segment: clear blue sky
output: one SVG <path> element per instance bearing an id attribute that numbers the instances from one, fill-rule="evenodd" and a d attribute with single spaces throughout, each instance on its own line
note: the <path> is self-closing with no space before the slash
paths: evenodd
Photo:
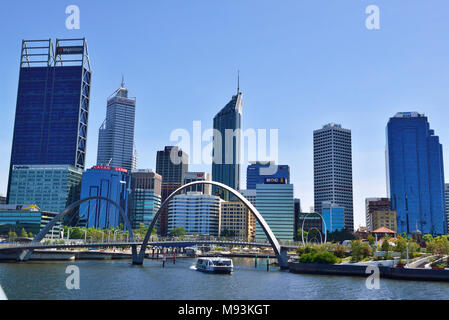
<path id="1" fill-rule="evenodd" d="M 449 2 L 445 0 L 339 0 L 284 0 L 280 1 L 254 0 L 235 0 L 83 1 L 15 1 L 3 0 L 0 15 L 2 42 L 0 53 L 0 106 L 2 113 L 0 129 L 0 149 L 3 155 L 0 159 L 0 193 L 6 194 L 6 190 L 18 81 L 20 45 L 22 39 L 37 39 L 87 37 L 93 72 L 87 167 L 95 163 L 99 127 L 105 116 L 106 99 L 120 84 L 122 72 L 132 94 L 137 97 L 136 138 L 140 168 L 155 168 L 156 150 L 172 144 L 169 140 L 171 130 L 178 128 L 192 129 L 192 121 L 199 120 L 209 129 L 216 112 L 227 103 L 236 90 L 236 70 L 241 69 L 241 89 L 244 93 L 243 128 L 279 128 L 279 161 L 290 165 L 296 195 L 306 210 L 313 205 L 313 157 L 312 132 L 327 122 L 336 122 L 352 130 L 355 215 L 355 225 L 364 224 L 364 198 L 386 195 L 385 160 L 385 127 L 389 117 L 400 111 L 418 111 L 426 114 L 443 144 L 446 168 L 449 168 L 449 155 L 446 147 L 449 142 Z M 65 27 L 65 7 L 72 4 L 79 5 L 81 12 L 81 29 L 68 31 Z M 365 8 L 372 4 L 380 6 L 381 30 L 371 32 L 365 28 Z M 192 168 L 210 171 L 210 166 Z M 246 175 L 242 172 L 242 183 Z"/>

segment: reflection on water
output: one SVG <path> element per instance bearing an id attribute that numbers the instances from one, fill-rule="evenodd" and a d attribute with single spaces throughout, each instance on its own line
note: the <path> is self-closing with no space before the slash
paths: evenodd
<path id="1" fill-rule="evenodd" d="M 280 299 L 449 299 L 449 283 L 415 282 L 380 279 L 380 290 L 368 290 L 365 285 L 365 278 L 292 274 L 270 266 L 270 272 L 266 272 L 266 259 L 259 259 L 257 269 L 253 259 L 234 258 L 235 272 L 231 275 L 220 275 L 197 272 L 195 268 L 196 259 L 178 259 L 175 264 L 167 260 L 166 267 L 162 269 L 162 261 L 152 261 L 146 260 L 144 266 L 132 266 L 129 261 L 77 261 L 72 263 L 62 262 L 40 262 L 0 264 L 0 283 L 9 299 L 173 299 L 255 299 L 259 300 Z M 66 290 L 66 280 L 69 275 L 65 273 L 67 265 L 78 265 L 80 272 L 80 290 Z"/>

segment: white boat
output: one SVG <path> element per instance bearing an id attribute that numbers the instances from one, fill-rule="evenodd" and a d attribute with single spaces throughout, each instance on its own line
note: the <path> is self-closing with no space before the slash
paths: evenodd
<path id="1" fill-rule="evenodd" d="M 233 262 L 231 259 L 218 257 L 216 258 L 199 258 L 197 261 L 196 266 L 196 270 L 203 272 L 229 274 L 233 272 Z"/>

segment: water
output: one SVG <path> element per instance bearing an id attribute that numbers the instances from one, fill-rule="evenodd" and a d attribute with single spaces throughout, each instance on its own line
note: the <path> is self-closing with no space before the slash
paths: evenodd
<path id="1" fill-rule="evenodd" d="M 357 277 L 306 275 L 293 274 L 273 268 L 267 273 L 265 262 L 259 259 L 259 267 L 255 269 L 253 259 L 234 258 L 235 272 L 231 275 L 219 275 L 203 273 L 194 270 L 195 259 L 178 259 L 175 266 L 168 260 L 166 268 L 162 268 L 162 261 L 145 261 L 144 266 L 131 266 L 128 260 L 104 261 L 48 262 L 39 262 L 0 264 L 0 283 L 9 299 L 160 299 L 173 300 L 186 299 L 191 300 L 224 299 L 253 299 L 260 300 L 279 299 L 283 300 L 292 299 L 449 299 L 449 283 L 401 281 L 385 279 L 380 279 L 380 290 L 368 290 L 365 285 L 365 278 Z M 69 275 L 65 273 L 67 265 L 77 265 L 80 270 L 80 290 L 67 290 L 65 281 Z"/>

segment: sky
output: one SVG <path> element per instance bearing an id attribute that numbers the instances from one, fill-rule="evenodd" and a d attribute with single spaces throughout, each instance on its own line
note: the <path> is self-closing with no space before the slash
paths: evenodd
<path id="1" fill-rule="evenodd" d="M 156 151 L 177 143 L 169 140 L 173 130 L 180 128 L 192 132 L 193 121 L 201 121 L 203 130 L 211 128 L 214 115 L 230 100 L 237 90 L 237 70 L 240 70 L 240 88 L 243 93 L 243 129 L 279 129 L 278 159 L 280 163 L 290 165 L 296 197 L 300 198 L 303 210 L 308 211 L 313 204 L 313 131 L 330 122 L 335 122 L 352 131 L 354 208 L 355 227 L 365 224 L 365 198 L 386 196 L 385 154 L 385 128 L 389 118 L 399 111 L 416 111 L 426 114 L 432 127 L 443 145 L 445 167 L 449 169 L 449 125 L 449 2 L 445 0 L 283 0 L 279 1 L 257 0 L 204 0 L 86 1 L 82 0 L 18 1 L 3 0 L 0 15 L 0 28 L 3 32 L 0 54 L 0 151 L 0 193 L 6 194 L 18 82 L 21 39 L 87 38 L 93 73 L 87 151 L 87 168 L 96 163 L 98 130 L 106 115 L 106 99 L 120 86 L 122 73 L 130 93 L 137 98 L 136 143 L 139 156 L 139 168 L 155 168 Z M 368 30 L 364 24 L 369 15 L 364 12 L 370 4 L 380 8 L 380 30 Z M 66 8 L 76 4 L 80 10 L 80 30 L 66 29 Z M 209 164 L 190 166 L 191 170 L 212 171 Z M 246 166 L 242 166 L 242 183 L 245 187 Z"/>

